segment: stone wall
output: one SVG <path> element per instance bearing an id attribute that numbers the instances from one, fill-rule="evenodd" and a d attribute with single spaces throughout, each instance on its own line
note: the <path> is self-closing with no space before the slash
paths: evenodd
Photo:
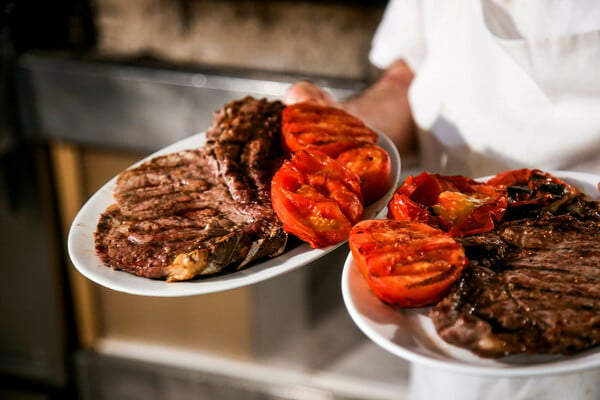
<path id="1" fill-rule="evenodd" d="M 148 55 L 169 61 L 217 66 L 238 67 L 284 72 L 338 77 L 363 79 L 374 71 L 367 59 L 371 39 L 383 11 L 383 6 L 363 6 L 341 2 L 295 1 L 272 1 L 162 0 L 97 0 L 96 23 L 98 30 L 99 52 L 112 56 L 133 56 Z"/>

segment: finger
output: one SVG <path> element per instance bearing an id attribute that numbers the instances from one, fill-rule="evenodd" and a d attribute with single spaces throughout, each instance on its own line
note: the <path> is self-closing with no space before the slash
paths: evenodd
<path id="1" fill-rule="evenodd" d="M 286 104 L 292 104 L 300 102 L 310 102 L 321 105 L 336 106 L 337 104 L 335 100 L 325 90 L 310 82 L 306 81 L 300 81 L 289 87 L 284 96 L 283 101 Z"/>

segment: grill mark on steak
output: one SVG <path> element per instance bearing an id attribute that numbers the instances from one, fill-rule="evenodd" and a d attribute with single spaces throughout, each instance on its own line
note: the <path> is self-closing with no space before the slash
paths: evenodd
<path id="1" fill-rule="evenodd" d="M 105 265 L 141 276 L 170 281 L 191 279 L 199 275 L 215 274 L 227 268 L 241 268 L 256 260 L 281 254 L 286 247 L 287 235 L 270 204 L 270 180 L 283 156 L 281 148 L 274 138 L 278 136 L 280 127 L 272 114 L 282 106 L 280 102 L 270 103 L 248 97 L 224 106 L 218 114 L 222 114 L 210 128 L 210 143 L 202 148 L 182 151 L 153 158 L 120 174 L 114 188 L 115 205 L 111 206 L 101 215 L 95 234 L 96 252 Z M 230 140 L 245 142 L 232 152 Z M 218 162 L 226 164 L 226 168 L 214 169 Z M 274 157 L 269 160 L 254 160 L 259 157 Z"/>
<path id="2" fill-rule="evenodd" d="M 212 176 L 209 165 L 201 149 L 193 149 L 157 157 L 134 168 L 124 171 L 118 176 L 113 193 L 116 200 L 125 216 L 136 219 L 145 219 L 178 213 L 182 213 L 189 210 L 205 208 L 207 199 L 219 199 L 225 188 Z M 209 190 L 215 191 L 215 195 L 206 195 Z"/>
<path id="3" fill-rule="evenodd" d="M 237 226 L 221 214 L 214 215 L 218 220 L 218 225 L 205 218 L 194 218 L 179 216 L 163 217 L 151 220 L 140 220 L 128 219 L 122 215 L 119 208 L 115 205 L 101 216 L 98 226 L 96 237 L 97 252 L 106 265 L 141 276 L 152 278 L 169 278 L 169 267 L 179 254 L 190 254 L 198 249 L 207 256 L 206 262 L 201 271 L 189 271 L 207 274 L 218 272 L 231 263 L 242 261 L 235 254 L 242 254 L 242 250 L 250 245 L 249 240 L 238 240 L 232 230 Z M 222 250 L 220 254 L 228 254 L 228 257 L 218 257 L 215 252 L 218 246 L 227 247 L 228 251 Z"/>
<path id="4" fill-rule="evenodd" d="M 580 212 L 577 218 L 570 214 L 556 216 L 548 215 L 532 220 L 507 221 L 492 232 L 459 239 L 465 248 L 470 263 L 457 283 L 446 297 L 430 310 L 430 316 L 440 336 L 449 343 L 466 348 L 483 357 L 500 357 L 516 353 L 570 354 L 598 345 L 600 340 L 600 220 L 594 217 L 595 207 L 591 206 L 592 213 Z M 485 256 L 488 248 L 494 249 L 490 256 Z"/>
<path id="5" fill-rule="evenodd" d="M 265 99 L 257 100 L 247 97 L 246 98 L 228 103 L 215 113 L 213 122 L 206 133 L 207 140 L 206 147 L 213 163 L 213 170 L 225 183 L 229 189 L 233 199 L 242 204 L 247 204 L 253 201 L 270 201 L 270 182 L 274 172 L 278 169 L 283 160 L 280 141 L 281 115 L 284 106 L 280 101 L 270 102 Z M 260 119 L 255 117 L 260 114 Z"/>

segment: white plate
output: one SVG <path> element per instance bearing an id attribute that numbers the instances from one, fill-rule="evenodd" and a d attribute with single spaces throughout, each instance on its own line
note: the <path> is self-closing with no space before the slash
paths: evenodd
<path id="1" fill-rule="evenodd" d="M 230 274 L 188 281 L 167 283 L 163 281 L 143 278 L 121 271 L 113 270 L 103 265 L 95 253 L 94 234 L 99 216 L 114 200 L 112 192 L 116 180 L 116 176 L 94 194 L 81 209 L 72 224 L 68 237 L 68 250 L 71 260 L 78 271 L 91 280 L 110 289 L 138 295 L 169 297 L 186 296 L 212 293 L 237 288 L 256 283 L 296 269 L 323 256 L 340 245 L 320 249 L 312 249 L 305 243 L 277 257 L 248 267 L 244 269 Z M 382 213 L 398 184 L 400 177 L 400 158 L 394 145 L 385 135 L 379 135 L 379 143 L 390 155 L 392 163 L 392 186 L 385 196 L 365 208 L 364 219 L 376 218 Z M 202 146 L 205 141 L 205 133 L 199 133 L 175 143 L 151 155 L 138 163 L 159 155 Z"/>
<path id="2" fill-rule="evenodd" d="M 442 340 L 436 332 L 431 319 L 427 316 L 428 308 L 406 309 L 396 309 L 381 302 L 370 290 L 354 261 L 350 252 L 345 263 L 342 275 L 342 294 L 347 309 L 352 319 L 368 338 L 389 352 L 409 361 L 456 372 L 496 376 L 527 376 L 566 373 L 600 366 L 600 346 L 573 356 L 526 356 L 518 355 L 497 359 L 483 359 L 468 351 L 449 344 Z M 556 171 L 555 175 L 564 179 L 586 193 L 596 200 L 600 200 L 598 185 L 600 181 L 600 176 L 583 173 Z"/>

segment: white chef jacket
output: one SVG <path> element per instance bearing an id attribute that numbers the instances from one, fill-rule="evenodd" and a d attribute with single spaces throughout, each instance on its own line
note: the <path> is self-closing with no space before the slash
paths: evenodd
<path id="1" fill-rule="evenodd" d="M 370 56 L 371 63 L 383 69 L 398 59 L 404 59 L 416 73 L 409 91 L 409 99 L 413 115 L 421 133 L 422 167 L 432 172 L 465 174 L 473 177 L 492 174 L 504 169 L 527 167 L 533 168 L 579 170 L 600 173 L 600 2 L 596 0 L 569 1 L 565 0 L 390 0 L 374 38 Z M 571 399 L 600 399 L 600 368 L 557 376 L 507 378 L 464 375 L 416 364 L 411 369 L 411 399 L 477 400 L 566 398 Z"/>
<path id="2" fill-rule="evenodd" d="M 485 175 L 509 168 L 532 167 L 544 169 L 569 169 L 600 173 L 600 1 L 536 0 L 454 0 L 446 1 L 424 0 L 391 0 L 373 40 L 370 59 L 374 65 L 384 68 L 399 58 L 403 59 L 417 72 L 409 92 L 409 99 L 416 124 L 432 138 L 423 137 L 424 167 L 440 172 Z"/>

